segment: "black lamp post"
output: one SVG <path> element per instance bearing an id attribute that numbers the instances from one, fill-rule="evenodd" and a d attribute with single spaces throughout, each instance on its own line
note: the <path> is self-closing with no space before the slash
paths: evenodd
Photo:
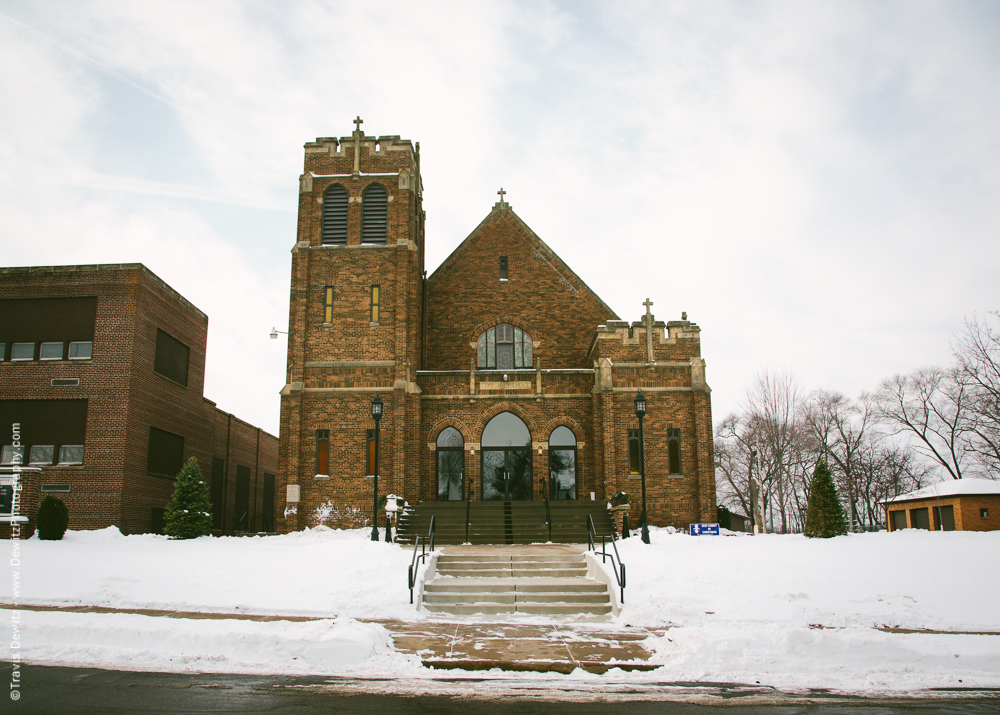
<path id="1" fill-rule="evenodd" d="M 757 533 L 756 515 L 757 503 L 757 492 L 753 475 L 753 469 L 757 454 L 756 450 L 750 449 L 750 455 L 749 470 L 748 475 L 749 479 L 750 509 L 750 516 L 752 533 Z"/>
<path id="2" fill-rule="evenodd" d="M 641 480 L 642 498 L 642 510 L 641 519 L 642 525 L 641 536 L 642 542 L 649 545 L 650 542 L 647 519 L 645 471 L 644 464 L 644 446 L 643 421 L 646 411 L 646 400 L 640 389 L 634 401 L 634 410 L 639 422 L 639 437 L 640 445 L 639 464 Z"/>
<path id="3" fill-rule="evenodd" d="M 373 485 L 373 524 L 371 536 L 371 540 L 377 542 L 379 539 L 377 527 L 378 517 L 378 480 L 380 437 L 380 422 L 383 412 L 383 402 L 380 396 L 376 395 L 371 404 L 371 413 L 376 425 L 375 432 L 374 484 Z"/>

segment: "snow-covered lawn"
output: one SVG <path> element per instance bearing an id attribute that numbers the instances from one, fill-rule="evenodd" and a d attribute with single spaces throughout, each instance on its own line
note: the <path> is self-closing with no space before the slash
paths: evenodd
<path id="1" fill-rule="evenodd" d="M 857 692 L 914 690 L 943 686 L 1000 687 L 1000 635 L 908 634 L 880 632 L 876 627 L 1000 632 L 1000 534 L 909 531 L 845 536 L 825 541 L 780 535 L 693 537 L 653 528 L 651 546 L 633 538 L 618 543 L 629 573 L 620 626 L 671 627 L 653 642 L 662 668 L 647 674 L 614 672 L 584 679 L 745 682 L 792 688 L 824 687 Z M 396 653 L 383 626 L 354 619 L 426 619 L 411 608 L 405 582 L 410 550 L 370 540 L 365 530 L 336 531 L 322 528 L 268 538 L 210 538 L 178 542 L 150 535 L 124 537 L 115 530 L 69 532 L 61 542 L 25 541 L 20 545 L 20 605 L 88 605 L 120 608 L 316 616 L 324 619 L 310 622 L 164 619 L 140 615 L 20 611 L 22 657 L 34 662 L 85 663 L 112 667 L 219 672 L 267 672 L 432 677 L 414 658 Z"/>

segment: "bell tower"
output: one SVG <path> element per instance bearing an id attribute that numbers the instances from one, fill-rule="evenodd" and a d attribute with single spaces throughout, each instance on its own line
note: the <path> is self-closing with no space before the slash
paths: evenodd
<path id="1" fill-rule="evenodd" d="M 350 137 L 320 138 L 305 144 L 304 169 L 300 177 L 297 237 L 292 252 L 286 383 L 281 392 L 279 503 L 278 529 L 282 532 L 315 526 L 327 519 L 342 525 L 371 523 L 374 450 L 368 449 L 372 431 L 371 402 L 377 394 L 383 401 L 378 493 L 417 498 L 416 463 L 407 463 L 407 446 L 419 433 L 419 390 L 413 381 L 421 360 L 424 280 L 424 213 L 422 209 L 419 145 L 394 135 L 366 136 L 359 116 Z"/>

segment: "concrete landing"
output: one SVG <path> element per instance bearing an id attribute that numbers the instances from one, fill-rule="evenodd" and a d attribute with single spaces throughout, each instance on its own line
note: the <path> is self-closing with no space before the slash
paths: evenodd
<path id="1" fill-rule="evenodd" d="M 662 634 L 641 628 L 588 627 L 568 624 L 466 623 L 427 622 L 423 623 L 382 622 L 390 632 L 397 651 L 417 655 L 425 666 L 442 669 L 483 670 L 498 668 L 502 670 L 569 673 L 578 668 L 595 673 L 603 673 L 615 667 L 625 670 L 653 670 L 661 664 L 649 660 L 653 654 L 643 644 L 649 636 Z"/>

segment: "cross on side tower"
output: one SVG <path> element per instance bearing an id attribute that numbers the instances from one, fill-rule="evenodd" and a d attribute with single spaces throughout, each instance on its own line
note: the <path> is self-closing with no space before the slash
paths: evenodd
<path id="1" fill-rule="evenodd" d="M 356 128 L 355 132 L 360 131 L 360 126 L 363 122 L 363 121 L 358 114 L 355 120 L 352 121 L 356 124 Z"/>
<path id="2" fill-rule="evenodd" d="M 353 177 L 356 181 L 360 176 L 360 149 L 363 132 L 360 128 L 360 126 L 363 122 L 359 114 L 354 121 L 356 127 L 354 134 L 354 164 Z"/>

